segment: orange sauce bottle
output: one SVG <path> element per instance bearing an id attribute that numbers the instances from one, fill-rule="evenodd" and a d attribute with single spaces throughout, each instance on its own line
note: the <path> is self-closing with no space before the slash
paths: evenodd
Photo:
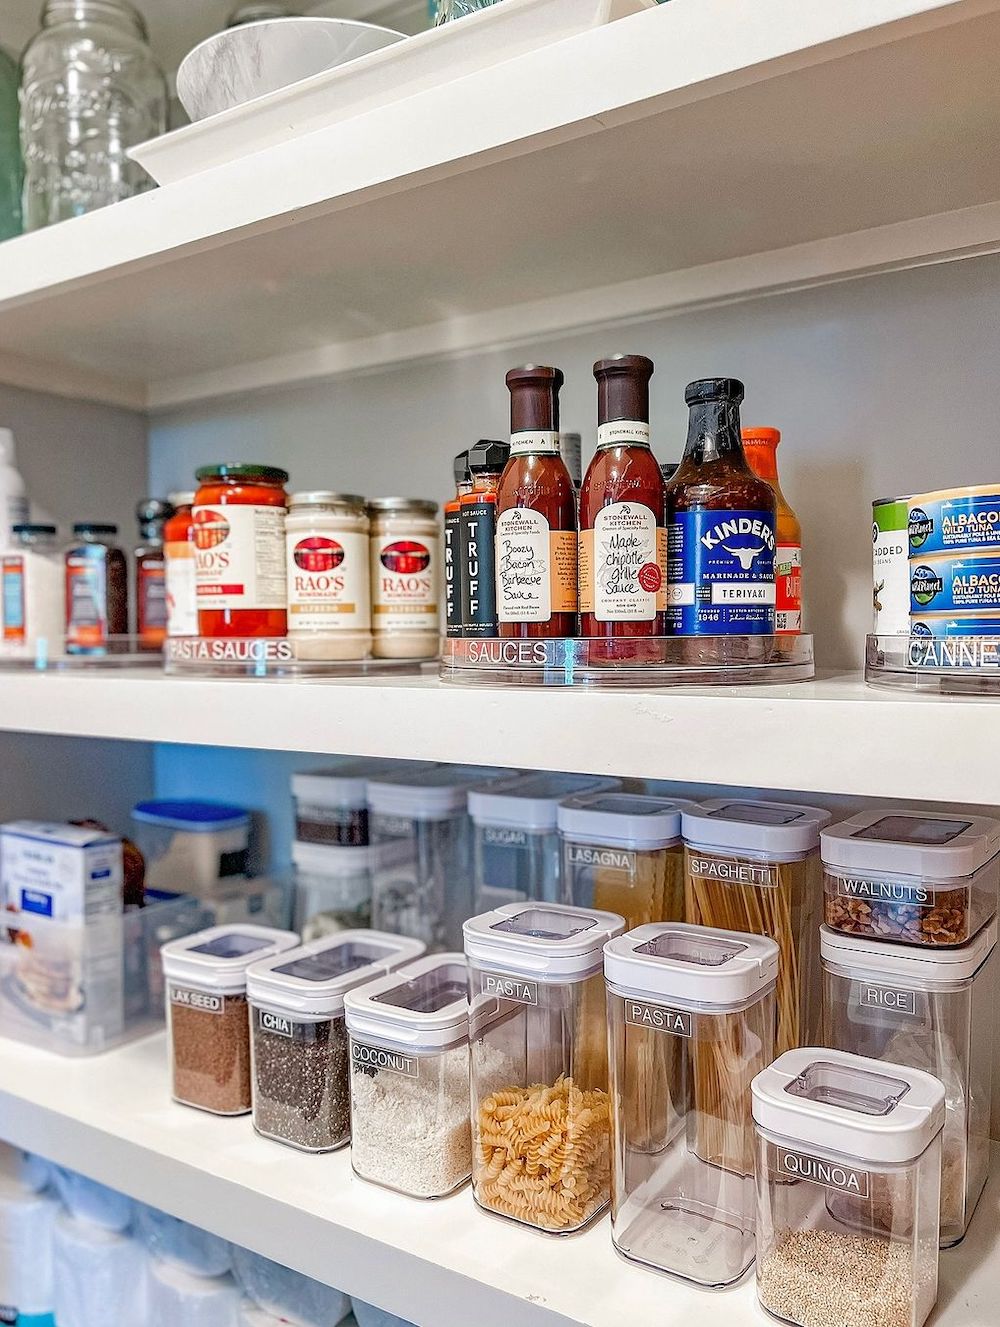
<path id="1" fill-rule="evenodd" d="M 756 475 L 770 484 L 776 498 L 776 547 L 775 552 L 776 634 L 797 634 L 801 631 L 802 615 L 802 550 L 800 522 L 782 492 L 779 481 L 776 453 L 781 437 L 779 429 L 767 427 L 742 429 L 743 449 L 748 462 Z"/>

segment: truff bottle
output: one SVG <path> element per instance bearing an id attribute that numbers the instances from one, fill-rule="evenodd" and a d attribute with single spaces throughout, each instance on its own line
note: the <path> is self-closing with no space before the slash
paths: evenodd
<path id="1" fill-rule="evenodd" d="M 469 466 L 469 453 L 467 449 L 455 456 L 453 466 L 456 489 L 455 496 L 444 505 L 444 542 L 443 547 L 446 617 L 446 637 L 462 637 L 462 609 L 460 511 L 461 497 L 471 491 L 472 481 Z"/>
<path id="2" fill-rule="evenodd" d="M 668 576 L 668 625 L 673 634 L 685 636 L 762 635 L 774 633 L 775 496 L 770 486 L 752 472 L 742 449 L 739 407 L 744 395 L 744 384 L 734 379 L 706 379 L 690 383 L 684 393 L 690 412 L 686 449 L 679 467 L 667 486 Z"/>
<path id="3" fill-rule="evenodd" d="M 571 637 L 577 635 L 577 504 L 573 481 L 559 451 L 559 392 L 564 379 L 558 368 L 531 365 L 509 371 L 506 381 L 511 394 L 511 456 L 499 484 L 497 510 L 496 569 L 499 633 L 501 637 L 542 638 Z"/>
<path id="4" fill-rule="evenodd" d="M 162 648 L 167 632 L 166 564 L 164 550 L 164 524 L 173 514 L 173 509 L 167 501 L 151 498 L 139 503 L 136 509 L 141 541 L 135 552 L 135 581 L 136 627 L 139 650 L 152 651 Z"/>
<path id="5" fill-rule="evenodd" d="M 511 447 L 503 441 L 481 440 L 469 452 L 469 462 L 472 479 L 471 491 L 462 497 L 459 542 L 462 584 L 461 618 L 463 637 L 494 638 L 498 635 L 495 552 L 496 546 L 498 485 L 510 457 Z"/>
<path id="6" fill-rule="evenodd" d="M 598 447 L 586 473 L 580 497 L 580 556 L 579 561 L 581 636 L 602 638 L 663 636 L 666 631 L 666 543 L 664 525 L 664 482 L 650 447 L 649 383 L 654 367 L 651 359 L 636 355 L 620 355 L 596 362 L 594 372 L 598 385 Z"/>
<path id="7" fill-rule="evenodd" d="M 742 440 L 746 457 L 755 474 L 770 485 L 776 497 L 776 546 L 775 569 L 776 607 L 776 635 L 800 634 L 802 619 L 802 539 L 800 522 L 784 496 L 779 481 L 776 452 L 782 435 L 777 428 L 760 427 L 742 429 Z"/>

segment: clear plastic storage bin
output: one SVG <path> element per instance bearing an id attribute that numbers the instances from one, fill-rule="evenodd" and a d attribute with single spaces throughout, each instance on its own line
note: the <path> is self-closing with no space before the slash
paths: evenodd
<path id="1" fill-rule="evenodd" d="M 247 972 L 247 996 L 250 1008 L 254 1129 L 261 1135 L 308 1152 L 325 1152 L 344 1146 L 350 1139 L 348 1041 L 343 1009 L 347 992 L 421 956 L 424 946 L 418 941 L 368 930 L 345 932 L 254 963 Z"/>
<path id="2" fill-rule="evenodd" d="M 215 926 L 183 939 L 172 941 L 161 950 L 167 993 L 169 1047 L 172 1075 L 172 1094 L 175 1101 L 221 1115 L 243 1115 L 251 1110 L 250 1034 L 246 991 L 247 969 L 254 961 L 290 950 L 298 944 L 298 936 L 292 932 L 250 925 Z"/>
<path id="3" fill-rule="evenodd" d="M 603 975 L 603 946 L 624 929 L 623 919 L 614 914 L 558 904 L 509 904 L 465 922 L 464 933 L 470 980 L 470 1028 L 473 1130 L 473 1194 L 479 1207 L 548 1232 L 563 1234 L 580 1229 L 604 1210 L 610 1199 L 610 1101 L 608 1089 L 606 1002 Z"/>
<path id="4" fill-rule="evenodd" d="M 777 943 L 765 937 L 676 924 L 647 924 L 608 942 L 605 948 L 615 1145 L 612 1187 L 612 1235 L 615 1248 L 628 1259 L 709 1287 L 729 1285 L 745 1274 L 754 1257 L 754 1139 L 750 1105 L 750 1082 L 773 1058 L 775 987 L 779 958 Z"/>
<path id="5" fill-rule="evenodd" d="M 346 930 L 366 928 L 370 925 L 372 892 L 371 851 L 368 846 L 350 847 L 296 841 L 292 846 L 292 859 L 295 870 L 294 926 L 306 943 Z"/>
<path id="6" fill-rule="evenodd" d="M 330 846 L 359 847 L 369 844 L 367 783 L 372 778 L 412 774 L 434 768 L 433 763 L 368 759 L 348 761 L 331 769 L 293 774 L 291 787 L 295 808 L 295 837 L 300 842 Z"/>
<path id="7" fill-rule="evenodd" d="M 505 779 L 468 791 L 468 811 L 473 824 L 475 911 L 485 911 L 509 902 L 530 901 L 563 902 L 557 817 L 560 800 L 573 794 L 618 788 L 620 781 L 576 774 L 532 773 Z"/>
<path id="8" fill-rule="evenodd" d="M 579 906 L 611 910 L 623 916 L 629 928 L 657 921 L 684 921 L 684 858 L 681 824 L 681 810 L 695 806 L 692 802 L 616 792 L 600 792 L 568 797 L 557 810 L 562 852 L 563 901 Z"/>
<path id="9" fill-rule="evenodd" d="M 214 885 L 218 880 L 246 876 L 250 829 L 250 814 L 244 808 L 210 802 L 186 800 L 156 800 L 137 803 L 132 812 L 136 842 L 146 862 L 146 883 L 152 887 L 170 890 L 191 890 Z"/>
<path id="10" fill-rule="evenodd" d="M 1000 874 L 1000 819 L 945 813 L 913 813 L 879 810 L 862 813 L 822 832 L 824 920 L 833 930 L 909 945 L 940 946 L 964 945 L 996 915 Z"/>
<path id="11" fill-rule="evenodd" d="M 350 993 L 345 999 L 351 1066 L 351 1158 L 354 1171 L 363 1178 L 418 1198 L 439 1198 L 468 1182 L 472 1169 L 469 1076 L 467 967 L 462 953 L 429 956 Z"/>
<path id="12" fill-rule="evenodd" d="M 922 1071 L 826 1049 L 804 1048 L 785 1053 L 753 1081 L 752 1096 L 757 1138 L 757 1291 L 762 1306 L 776 1318 L 805 1327 L 921 1327 L 937 1297 L 941 1139 L 945 1113 L 943 1084 Z"/>
<path id="13" fill-rule="evenodd" d="M 776 993 L 777 1011 L 776 1054 L 817 1040 L 820 1026 L 818 947 L 820 882 L 819 833 L 830 820 L 829 813 L 819 808 L 761 801 L 712 800 L 682 811 L 682 829 L 685 841 L 686 920 L 695 925 L 767 935 L 778 943 L 781 956 Z"/>
<path id="14" fill-rule="evenodd" d="M 944 1083 L 946 1111 L 942 1140 L 941 1241 L 943 1248 L 961 1241 L 987 1180 L 990 1146 L 991 1087 L 996 1006 L 995 920 L 966 947 L 922 950 L 845 935 L 824 926 L 821 933 L 824 1003 L 824 1041 L 832 1047 L 878 1060 L 903 1063 L 932 1073 Z"/>

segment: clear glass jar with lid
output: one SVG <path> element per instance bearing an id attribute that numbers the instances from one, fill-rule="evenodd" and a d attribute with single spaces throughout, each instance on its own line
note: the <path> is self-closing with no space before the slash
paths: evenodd
<path id="1" fill-rule="evenodd" d="M 318 660 L 359 660 L 368 657 L 372 648 L 369 558 L 369 520 L 364 497 L 327 491 L 292 493 L 285 524 L 288 595 L 288 637 L 294 641 L 298 658 Z"/>
<path id="2" fill-rule="evenodd" d="M 393 497 L 370 500 L 368 507 L 371 524 L 371 579 L 374 655 L 381 658 L 429 659 L 438 655 L 440 643 L 441 535 L 437 503 L 421 499 Z"/>
<path id="3" fill-rule="evenodd" d="M 165 78 L 148 46 L 144 18 L 127 0 L 46 0 L 40 29 L 22 56 L 20 127 L 25 160 L 23 207 L 25 230 L 31 230 L 99 208 L 150 188 L 153 182 L 140 166 L 128 158 L 127 149 L 165 132 L 168 95 Z"/>

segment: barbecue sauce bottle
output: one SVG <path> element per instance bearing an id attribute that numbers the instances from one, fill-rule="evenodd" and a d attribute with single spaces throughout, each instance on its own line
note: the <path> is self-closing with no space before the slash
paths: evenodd
<path id="1" fill-rule="evenodd" d="M 598 447 L 586 473 L 580 498 L 579 588 L 580 592 L 581 636 L 607 638 L 663 636 L 666 631 L 666 542 L 664 524 L 664 482 L 649 443 L 649 385 L 654 363 L 644 356 L 621 355 L 595 363 L 594 373 L 598 386 Z"/>
<path id="2" fill-rule="evenodd" d="M 472 479 L 471 491 L 461 499 L 460 547 L 462 587 L 462 633 L 464 637 L 495 638 L 498 633 L 495 556 L 497 521 L 497 492 L 500 479 L 510 457 L 510 447 L 505 441 L 481 440 L 469 451 L 469 462 Z"/>
<path id="3" fill-rule="evenodd" d="M 455 496 L 444 507 L 444 540 L 443 549 L 446 613 L 446 637 L 458 637 L 462 636 L 462 608 L 460 510 L 461 497 L 472 490 L 471 473 L 468 462 L 469 454 L 467 450 L 458 454 L 454 459 Z"/>
<path id="4" fill-rule="evenodd" d="M 688 384 L 684 397 L 690 409 L 688 437 L 682 462 L 668 484 L 666 494 L 668 550 L 668 627 L 674 635 L 757 635 L 775 633 L 775 495 L 769 484 L 754 474 L 745 457 L 742 445 L 739 407 L 744 395 L 743 384 L 735 379 L 705 379 Z"/>
<path id="5" fill-rule="evenodd" d="M 577 633 L 577 533 L 576 492 L 559 447 L 559 394 L 564 375 L 556 368 L 532 365 L 512 370 L 505 377 L 511 396 L 511 455 L 498 487 L 496 554 L 497 607 L 500 637 L 544 638 L 571 637 Z"/>

